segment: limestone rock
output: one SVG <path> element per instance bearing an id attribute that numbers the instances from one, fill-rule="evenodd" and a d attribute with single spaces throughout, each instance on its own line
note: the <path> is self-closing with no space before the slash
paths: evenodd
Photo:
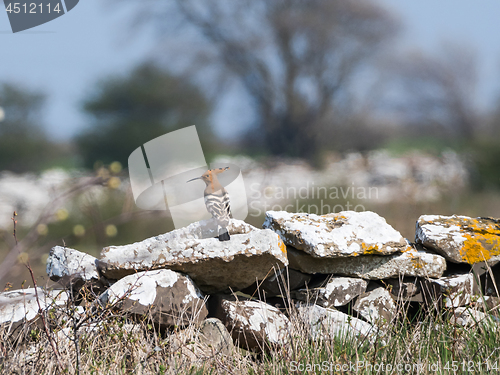
<path id="1" fill-rule="evenodd" d="M 416 227 L 416 242 L 434 250 L 442 255 L 451 262 L 473 264 L 485 261 L 494 262 L 500 260 L 500 220 L 491 218 L 473 218 L 455 215 L 451 216 L 431 215 L 424 215 L 419 217 Z"/>
<path id="2" fill-rule="evenodd" d="M 221 307 L 222 314 L 221 319 L 230 332 L 235 342 L 245 349 L 260 351 L 267 349 L 269 344 L 280 346 L 287 344 L 289 339 L 291 324 L 288 318 L 276 308 L 264 302 L 251 300 L 239 301 L 222 300 Z"/>
<path id="3" fill-rule="evenodd" d="M 46 271 L 50 279 L 59 283 L 65 287 L 71 286 L 74 289 L 79 289 L 85 284 L 92 284 L 98 290 L 102 289 L 106 285 L 110 283 L 104 278 L 100 276 L 97 267 L 97 259 L 90 255 L 74 249 L 58 246 L 51 248 L 47 262 Z"/>
<path id="4" fill-rule="evenodd" d="M 469 273 L 460 275 L 445 277 L 423 281 L 422 291 L 427 303 L 433 305 L 438 308 L 445 307 L 449 308 L 454 307 L 458 307 L 467 305 L 471 303 L 472 292 L 473 288 L 473 274 Z"/>
<path id="5" fill-rule="evenodd" d="M 291 297 L 298 300 L 304 301 L 308 303 L 314 303 L 323 307 L 344 306 L 355 297 L 365 292 L 368 282 L 359 278 L 337 277 L 332 277 L 326 284 L 324 287 L 308 289 L 302 289 L 291 292 Z"/>
<path id="6" fill-rule="evenodd" d="M 458 307 L 452 311 L 450 319 L 450 323 L 455 325 L 459 325 L 465 327 L 471 327 L 475 325 L 487 322 L 487 315 L 480 311 L 473 309 L 469 307 Z"/>
<path id="7" fill-rule="evenodd" d="M 290 213 L 283 211 L 267 211 L 263 227 L 271 229 L 278 233 L 286 244 L 309 254 L 314 257 L 323 258 L 352 257 L 364 255 L 386 255 L 408 250 L 409 245 L 399 232 L 386 223 L 385 219 L 375 213 L 367 211 L 363 212 L 346 211 L 319 216 L 314 214 L 300 213 Z"/>
<path id="8" fill-rule="evenodd" d="M 386 330 L 395 317 L 397 310 L 393 299 L 388 291 L 384 287 L 380 287 L 360 295 L 357 299 L 353 309 L 360 314 L 365 320 Z"/>
<path id="9" fill-rule="evenodd" d="M 358 257 L 322 259 L 313 257 L 301 251 L 288 247 L 288 259 L 290 263 L 289 267 L 305 273 L 316 274 L 314 273 L 333 274 L 375 280 L 379 279 L 396 278 L 400 276 L 409 276 L 430 277 L 437 278 L 441 276 L 446 269 L 446 262 L 444 258 L 438 255 L 423 251 L 417 251 L 413 249 L 400 254 L 396 254 L 388 256 L 368 255 Z"/>
<path id="10" fill-rule="evenodd" d="M 122 246 L 111 246 L 103 249 L 98 263 L 99 268 L 105 276 L 117 279 L 129 274 L 150 269 L 166 268 L 185 273 L 192 278 L 202 291 L 209 293 L 225 290 L 230 287 L 234 290 L 242 289 L 250 285 L 256 280 L 263 280 L 273 268 L 280 269 L 288 264 L 285 245 L 273 231 L 254 229 L 246 223 L 232 219 L 229 229 L 231 240 L 222 242 L 215 238 L 203 238 L 203 222 L 195 223 L 183 228 L 136 243 Z"/>
<path id="11" fill-rule="evenodd" d="M 318 305 L 310 305 L 298 304 L 297 307 L 298 318 L 305 324 L 311 339 L 316 340 L 323 338 L 330 340 L 336 337 L 359 337 L 362 339 L 367 338 L 371 343 L 376 340 L 378 330 L 375 326 L 356 318 L 331 308 L 325 308 Z"/>
<path id="12" fill-rule="evenodd" d="M 222 322 L 216 318 L 208 318 L 203 321 L 198 330 L 191 326 L 179 331 L 175 331 L 168 335 L 169 349 L 172 353 L 178 353 L 183 357 L 181 361 L 187 359 L 192 364 L 204 363 L 208 359 L 219 358 L 224 355 L 234 355 L 234 350 L 233 341 L 231 336 Z"/>
<path id="13" fill-rule="evenodd" d="M 38 301 L 37 301 L 35 290 L 33 287 L 28 289 L 14 290 L 0 293 L 0 326 L 8 323 L 11 325 L 10 330 L 16 329 L 20 325 L 24 323 L 33 321 L 38 317 L 39 309 L 38 302 L 40 303 L 40 307 L 44 310 L 51 306 L 64 305 L 68 299 L 67 293 L 61 290 L 46 290 L 41 288 L 37 288 L 38 296 Z"/>
<path id="14" fill-rule="evenodd" d="M 208 318 L 203 321 L 198 332 L 200 333 L 199 340 L 202 345 L 206 347 L 207 356 L 220 355 L 220 354 L 229 355 L 233 352 L 233 344 L 231 336 L 222 322 L 216 318 Z"/>
<path id="15" fill-rule="evenodd" d="M 183 326 L 192 322 L 199 323 L 207 316 L 208 312 L 203 299 L 204 297 L 189 277 L 170 270 L 157 270 L 140 272 L 124 277 L 111 286 L 99 299 L 104 303 L 115 304 L 118 309 L 136 316 L 151 316 L 154 322 L 160 326 Z"/>

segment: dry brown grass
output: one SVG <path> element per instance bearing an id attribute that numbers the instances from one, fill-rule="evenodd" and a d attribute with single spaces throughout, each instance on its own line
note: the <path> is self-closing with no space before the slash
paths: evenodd
<path id="1" fill-rule="evenodd" d="M 299 319 L 294 308 L 294 301 L 285 298 L 284 306 L 292 324 L 288 344 L 270 349 L 263 353 L 253 353 L 235 347 L 230 356 L 208 350 L 199 350 L 197 328 L 194 324 L 163 330 L 151 323 L 151 316 L 134 319 L 115 309 L 116 305 L 104 306 L 91 298 L 71 299 L 66 306 L 53 308 L 45 314 L 50 326 L 50 335 L 57 341 L 63 370 L 58 369 L 56 358 L 46 333 L 37 322 L 25 324 L 17 329 L 17 336 L 8 335 L 8 326 L 0 327 L 1 348 L 0 373 L 5 374 L 203 374 L 277 374 L 302 373 L 336 373 L 338 369 L 347 374 L 367 374 L 376 373 L 375 366 L 384 366 L 385 370 L 377 373 L 405 373 L 420 374 L 451 373 L 454 366 L 458 366 L 456 373 L 465 373 L 473 368 L 476 373 L 486 373 L 500 367 L 500 353 L 497 342 L 500 332 L 500 324 L 495 316 L 468 329 L 449 323 L 450 312 L 440 313 L 422 311 L 409 314 L 409 304 L 400 304 L 397 319 L 388 328 L 382 339 L 372 343 L 364 337 L 340 336 L 331 337 L 327 335 L 317 340 L 310 340 L 310 328 Z"/>

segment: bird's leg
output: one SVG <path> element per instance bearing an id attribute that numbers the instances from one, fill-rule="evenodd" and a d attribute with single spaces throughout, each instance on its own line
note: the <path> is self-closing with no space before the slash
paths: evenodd
<path id="1" fill-rule="evenodd" d="M 230 240 L 230 236 L 228 232 L 227 228 L 218 226 L 218 237 L 219 241 L 228 241 Z M 222 229 L 220 230 L 219 231 L 219 227 Z"/>

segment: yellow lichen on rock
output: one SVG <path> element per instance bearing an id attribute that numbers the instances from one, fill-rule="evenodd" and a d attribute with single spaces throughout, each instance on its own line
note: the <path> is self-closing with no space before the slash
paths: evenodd
<path id="1" fill-rule="evenodd" d="M 413 247 L 410 245 L 409 245 L 403 250 L 401 250 L 401 253 L 405 253 L 413 250 Z"/>
<path id="2" fill-rule="evenodd" d="M 367 244 L 363 242 L 361 245 L 363 251 L 362 252 L 363 255 L 379 255 L 381 252 L 378 246 L 379 245 L 373 244 L 367 245 Z"/>
<path id="3" fill-rule="evenodd" d="M 278 238 L 279 245 L 278 243 L 278 245 L 281 251 L 285 254 L 287 254 L 286 246 L 282 240 L 280 239 L 282 238 Z"/>
<path id="4" fill-rule="evenodd" d="M 423 267 L 423 265 L 422 260 L 413 253 L 409 251 L 408 255 L 410 258 L 411 263 L 414 269 L 422 269 Z"/>
<path id="5" fill-rule="evenodd" d="M 425 266 L 424 265 L 421 259 L 414 256 L 415 255 L 410 254 L 411 258 L 411 262 L 413 267 L 416 269 L 421 269 Z"/>
<path id="6" fill-rule="evenodd" d="M 484 217 L 474 218 L 457 215 L 450 216 L 430 215 L 422 215 L 417 222 L 417 229 L 416 242 L 432 249 L 443 255 L 453 262 L 460 263 L 476 264 L 482 262 L 498 261 L 500 256 L 500 220 L 498 219 Z"/>
<path id="7" fill-rule="evenodd" d="M 460 252 L 463 260 L 468 263 L 471 264 L 477 263 L 489 260 L 494 256 L 500 255 L 500 230 L 498 226 L 490 224 L 480 223 L 477 219 L 473 219 L 470 223 L 469 227 L 473 232 L 475 234 L 465 234 L 466 239 Z"/>

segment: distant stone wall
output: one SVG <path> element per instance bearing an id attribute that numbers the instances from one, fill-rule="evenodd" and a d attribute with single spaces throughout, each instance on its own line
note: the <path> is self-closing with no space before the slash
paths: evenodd
<path id="1" fill-rule="evenodd" d="M 440 157 L 415 152 L 402 156 L 392 156 L 383 149 L 363 155 L 359 153 L 351 153 L 342 158 L 329 158 L 323 170 L 314 170 L 306 162 L 299 160 L 274 161 L 264 165 L 244 156 L 234 157 L 221 156 L 213 162 L 235 164 L 241 168 L 252 214 L 269 210 L 276 205 L 284 210 L 286 205 L 293 203 L 285 210 L 290 211 L 298 211 L 297 206 L 293 206 L 296 202 L 311 199 L 323 200 L 343 205 L 336 208 L 330 207 L 328 212 L 335 212 L 354 209 L 344 204 L 346 200 L 354 205 L 359 202 L 370 201 L 385 203 L 396 200 L 415 201 L 436 201 L 452 190 L 457 191 L 467 187 L 468 173 L 465 164 L 457 154 L 451 151 L 444 152 Z M 34 224 L 50 202 L 77 182 L 91 176 L 78 170 L 66 171 L 59 169 L 46 170 L 39 175 L 29 174 L 18 175 L 8 172 L 0 172 L 0 229 L 10 229 L 12 224 L 10 219 L 13 211 L 17 211 L 22 218 L 19 225 L 28 226 Z M 92 188 L 93 199 L 104 199 L 106 187 L 97 185 Z M 71 201 L 57 203 L 67 211 L 72 212 Z M 127 178 L 123 180 L 118 189 L 126 190 L 130 186 Z"/>
<path id="2" fill-rule="evenodd" d="M 240 166 L 243 172 L 249 202 L 250 214 L 256 216 L 269 210 L 280 210 L 324 214 L 354 209 L 355 205 L 370 202 L 374 203 L 403 202 L 430 202 L 439 200 L 451 192 L 460 192 L 467 188 L 469 176 L 465 162 L 453 151 L 445 151 L 438 157 L 418 152 L 412 152 L 402 156 L 393 156 L 385 150 L 377 150 L 364 155 L 357 153 L 350 153 L 341 158 L 329 158 L 322 170 L 315 170 L 305 162 L 298 160 L 278 161 L 264 165 L 245 157 L 218 157 L 216 163 L 232 163 Z M 300 205 L 306 201 L 327 204 L 322 210 L 320 205 L 315 212 Z"/>

